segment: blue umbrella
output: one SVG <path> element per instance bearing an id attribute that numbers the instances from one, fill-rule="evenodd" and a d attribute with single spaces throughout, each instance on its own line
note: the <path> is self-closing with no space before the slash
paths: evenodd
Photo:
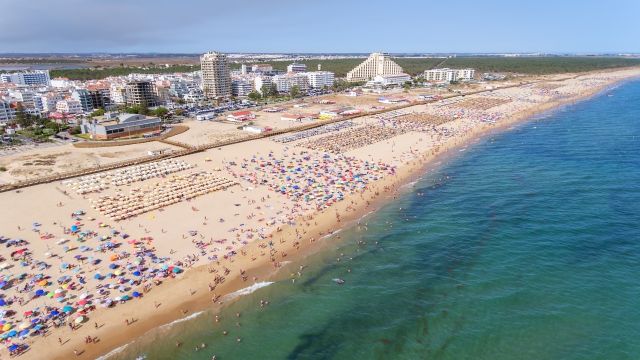
<path id="1" fill-rule="evenodd" d="M 135 291 L 132 293 L 132 295 L 135 299 L 136 298 L 140 297 L 141 295 L 139 292 Z"/>
<path id="2" fill-rule="evenodd" d="M 66 305 L 68 306 L 63 307 L 62 311 L 66 313 L 73 311 L 73 307 Z"/>
<path id="3" fill-rule="evenodd" d="M 50 312 L 50 315 L 53 316 L 57 316 L 61 313 L 58 312 L 60 311 L 54 310 Z"/>
<path id="4" fill-rule="evenodd" d="M 29 329 L 24 329 L 26 330 L 22 330 L 18 335 L 19 337 L 23 337 L 29 334 Z"/>
<path id="5" fill-rule="evenodd" d="M 6 304 L 5 300 L 0 298 L 0 306 L 5 306 Z"/>
<path id="6" fill-rule="evenodd" d="M 102 278 L 102 275 L 98 273 L 94 275 L 94 279 L 99 280 L 103 279 Z"/>
<path id="7" fill-rule="evenodd" d="M 9 337 L 15 337 L 17 335 L 17 331 L 16 330 L 12 330 L 6 335 Z"/>
<path id="8" fill-rule="evenodd" d="M 8 349 L 10 352 L 14 351 L 18 349 L 18 345 L 14 344 L 13 344 L 9 346 Z"/>
<path id="9" fill-rule="evenodd" d="M 134 271 L 133 274 L 135 276 L 141 276 L 141 272 L 139 271 Z"/>
<path id="10" fill-rule="evenodd" d="M 45 293 L 45 291 L 41 289 L 38 289 L 35 293 L 36 296 L 43 296 Z"/>
<path id="11" fill-rule="evenodd" d="M 109 266 L 110 269 L 115 269 L 119 266 L 117 264 L 111 263 Z"/>

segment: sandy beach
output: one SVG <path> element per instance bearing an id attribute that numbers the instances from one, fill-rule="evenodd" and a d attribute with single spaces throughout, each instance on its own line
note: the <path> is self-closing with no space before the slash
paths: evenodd
<path id="1" fill-rule="evenodd" d="M 159 326 L 203 310 L 225 306 L 225 295 L 261 282 L 289 279 L 290 275 L 278 271 L 286 260 L 303 258 L 327 245 L 326 235 L 354 223 L 395 195 L 402 185 L 427 172 L 440 157 L 454 154 L 485 134 L 506 129 L 534 115 L 590 97 L 617 83 L 640 75 L 640 68 L 545 77 L 534 83 L 500 89 L 354 118 L 345 126 L 328 125 L 316 129 L 235 144 L 185 156 L 151 166 L 145 165 L 1 193 L 0 217 L 0 273 L 2 286 L 0 336 L 7 343 L 27 346 L 22 359 L 61 358 L 94 359 Z M 29 154 L 15 154 L 0 160 L 15 172 L 0 179 L 20 178 L 17 168 L 32 171 L 24 162 L 45 161 L 47 157 L 70 157 L 75 162 L 120 160 L 150 149 L 170 147 L 165 144 L 139 144 L 135 148 L 73 149 L 54 147 L 41 151 L 40 160 Z M 215 123 L 198 123 L 174 140 L 197 145 L 239 134 Z M 256 123 L 277 129 L 295 125 L 282 122 L 279 115 L 258 117 Z M 354 98 L 347 105 L 370 111 L 373 101 Z M 297 109 L 310 112 L 320 110 L 319 104 L 311 103 Z M 9 354 L 2 348 L 2 358 Z"/>

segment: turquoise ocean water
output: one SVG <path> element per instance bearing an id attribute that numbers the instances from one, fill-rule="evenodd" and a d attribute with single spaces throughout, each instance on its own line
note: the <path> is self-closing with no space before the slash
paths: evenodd
<path id="1" fill-rule="evenodd" d="M 210 359 L 213 353 L 220 359 L 640 359 L 640 81 L 627 83 L 582 103 L 572 105 L 484 139 L 451 158 L 412 186 L 402 197 L 363 220 L 368 227 L 346 229 L 330 249 L 305 260 L 303 275 L 295 284 L 283 279 L 242 298 L 222 311 L 219 324 L 209 313 L 152 332 L 111 358 L 130 359 L 145 355 L 147 359 Z M 271 302 L 264 310 L 258 306 L 260 298 Z M 345 278 L 345 285 L 336 285 L 334 278 Z M 195 345 L 207 343 L 205 350 L 195 351 Z M 176 340 L 184 344 L 176 349 Z"/>

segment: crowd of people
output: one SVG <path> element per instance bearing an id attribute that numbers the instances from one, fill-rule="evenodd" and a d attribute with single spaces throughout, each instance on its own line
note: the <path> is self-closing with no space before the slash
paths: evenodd
<path id="1" fill-rule="evenodd" d="M 281 143 L 287 143 L 308 138 L 313 136 L 320 135 L 332 132 L 336 132 L 357 125 L 352 121 L 348 120 L 340 122 L 326 125 L 311 129 L 298 132 L 292 133 L 287 134 L 273 138 L 274 141 Z"/>
<path id="2" fill-rule="evenodd" d="M 277 157 L 271 152 L 265 157 L 255 156 L 243 159 L 241 163 L 227 163 L 228 170 L 236 177 L 254 184 L 267 186 L 273 191 L 287 196 L 295 201 L 313 205 L 314 210 L 321 210 L 330 206 L 334 203 L 343 200 L 347 194 L 352 194 L 365 188 L 368 183 L 379 179 L 386 175 L 395 174 L 395 168 L 385 164 L 369 162 L 346 156 L 326 153 L 322 154 L 305 151 L 290 151 L 282 157 Z"/>
<path id="3" fill-rule="evenodd" d="M 9 258 L 1 257 L 0 292 L 0 339 L 7 347 L 12 355 L 18 354 L 28 348 L 27 342 L 50 333 L 53 328 L 67 327 L 72 331 L 87 325 L 91 313 L 99 307 L 112 307 L 141 297 L 153 287 L 160 284 L 165 279 L 174 277 L 183 271 L 183 261 L 157 256 L 152 236 L 132 240 L 125 232 L 86 216 L 82 209 L 71 213 L 68 225 L 56 223 L 49 225 L 33 222 L 30 230 L 38 235 L 42 241 L 50 241 L 49 250 L 46 254 L 38 254 L 33 251 L 29 241 L 0 236 L 0 243 L 11 250 Z M 19 231 L 30 231 L 21 227 Z"/>
<path id="4" fill-rule="evenodd" d="M 338 154 L 354 149 L 359 148 L 392 138 L 405 132 L 404 130 L 373 125 L 355 128 L 314 139 L 301 143 L 300 146 L 320 151 Z"/>

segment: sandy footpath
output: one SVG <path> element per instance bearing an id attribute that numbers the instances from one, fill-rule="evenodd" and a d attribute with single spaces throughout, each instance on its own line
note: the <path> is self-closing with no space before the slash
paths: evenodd
<path id="1" fill-rule="evenodd" d="M 4 298 L 12 300 L 11 308 L 18 312 L 8 320 L 17 326 L 23 319 L 22 313 L 35 307 L 72 305 L 87 318 L 75 329 L 50 327 L 47 336 L 32 336 L 20 341 L 31 347 L 20 359 L 63 358 L 93 359 L 129 342 L 149 330 L 204 309 L 219 308 L 225 295 L 259 282 L 286 277 L 278 272 L 281 262 L 316 252 L 328 243 L 321 238 L 331 232 L 351 224 L 395 196 L 402 185 L 424 174 L 438 158 L 452 153 L 485 134 L 505 129 L 535 114 L 586 98 L 620 81 L 640 75 L 640 69 L 626 69 L 607 72 L 587 73 L 568 80 L 533 84 L 474 95 L 448 102 L 412 106 L 392 115 L 356 118 L 354 127 L 308 136 L 286 143 L 265 139 L 242 143 L 179 158 L 193 167 L 173 174 L 148 178 L 125 185 L 113 185 L 94 193 L 78 194 L 71 181 L 39 185 L 0 194 L 0 236 L 26 240 L 26 244 L 0 250 L 0 256 L 11 266 L 0 271 L 2 277 L 40 273 L 51 282 L 43 287 L 52 293 L 60 276 L 70 276 L 75 287 L 64 288 L 64 303 L 52 298 L 30 296 L 39 286 L 23 291 L 26 282 L 17 281 L 3 291 Z M 185 184 L 190 175 L 200 173 L 232 181 L 236 184 L 117 222 L 91 205 L 102 196 L 121 198 L 137 193 L 152 194 L 166 184 Z M 144 295 L 108 308 L 98 305 L 117 295 L 131 294 L 135 289 Z M 153 283 L 161 271 L 154 272 L 161 265 L 180 267 L 181 274 L 165 274 L 159 286 Z M 350 149 L 341 153 L 324 153 L 322 143 L 339 143 Z M 76 243 L 68 229 L 77 222 L 81 231 L 93 233 Z M 95 279 L 94 274 L 112 272 L 111 263 L 124 272 L 109 279 Z M 22 266 L 11 254 L 19 248 L 25 248 L 29 254 Z M 351 128 L 373 134 L 355 141 L 348 136 Z M 105 242 L 104 237 L 117 246 L 107 251 L 91 251 Z M 88 299 L 95 310 L 79 308 L 79 299 Z M 104 290 L 106 283 L 116 283 L 127 288 Z M 142 259 L 134 261 L 136 251 L 145 253 Z M 70 214 L 80 210 L 87 213 L 74 218 Z M 85 344 L 86 336 L 95 338 L 97 342 Z M 205 136 L 189 138 L 196 142 L 205 141 Z M 433 121 L 441 118 L 448 119 L 443 123 Z M 58 244 L 63 237 L 71 241 Z M 375 132 L 374 128 L 393 129 Z M 131 275 L 136 269 L 143 275 Z M 68 320 L 76 318 L 77 314 L 70 314 Z M 307 175 L 315 171 L 313 180 Z"/>

